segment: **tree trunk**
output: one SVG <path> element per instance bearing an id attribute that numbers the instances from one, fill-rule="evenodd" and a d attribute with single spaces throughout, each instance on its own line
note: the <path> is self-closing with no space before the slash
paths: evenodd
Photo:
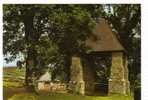
<path id="1" fill-rule="evenodd" d="M 25 78 L 25 85 L 28 86 L 29 86 L 29 82 L 28 79 L 29 73 L 28 75 L 29 71 L 27 60 L 26 61 L 26 65 Z"/>
<path id="2" fill-rule="evenodd" d="M 71 56 L 67 55 L 65 55 L 64 59 L 65 63 L 64 61 L 64 68 L 65 66 L 64 70 L 66 75 L 65 76 L 65 81 L 68 83 L 70 80 L 70 72 L 71 60 Z"/>
<path id="3" fill-rule="evenodd" d="M 36 52 L 34 52 L 35 50 L 34 45 L 35 47 L 34 34 L 35 36 L 33 23 L 34 15 L 35 13 L 31 11 L 33 10 L 29 10 L 25 12 L 22 11 L 23 16 L 22 16 L 25 28 L 25 43 L 27 44 L 27 48 L 25 49 L 27 49 L 27 53 L 26 66 L 25 80 L 25 84 L 28 86 L 32 85 L 32 81 L 33 71 L 34 70 L 32 70 L 34 66 L 35 68 L 35 60 Z"/>
<path id="4" fill-rule="evenodd" d="M 33 70 L 32 69 L 33 66 L 28 63 L 31 61 L 31 60 L 27 58 L 26 62 L 26 66 L 25 77 L 25 85 L 28 86 L 31 84 L 32 74 Z"/>

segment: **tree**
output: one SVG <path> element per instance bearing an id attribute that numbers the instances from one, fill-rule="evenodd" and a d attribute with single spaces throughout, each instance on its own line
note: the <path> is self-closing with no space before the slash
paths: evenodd
<path id="1" fill-rule="evenodd" d="M 10 61 L 14 60 L 19 52 L 23 53 L 26 57 L 26 84 L 32 83 L 32 77 L 35 76 L 37 77 L 39 69 L 43 69 L 43 67 L 37 67 L 39 64 L 39 59 L 43 59 L 46 64 L 50 62 L 59 62 L 56 58 L 60 57 L 60 61 L 68 61 L 62 63 L 64 67 L 65 66 L 64 70 L 67 75 L 65 80 L 69 80 L 70 71 L 69 73 L 70 64 L 70 57 L 74 54 L 80 54 L 83 50 L 83 41 L 92 33 L 93 27 L 94 27 L 96 22 L 95 21 L 93 10 L 87 5 L 88 6 L 74 5 L 21 5 L 4 5 L 3 9 L 4 11 L 4 36 L 3 34 L 4 40 L 4 51 L 3 51 L 5 55 L 9 53 L 10 53 L 11 57 L 6 60 Z M 55 49 L 56 53 L 53 53 Z M 51 56 L 52 52 L 53 54 L 51 58 Z M 44 66 L 45 64 L 42 63 Z"/>
<path id="2" fill-rule="evenodd" d="M 59 48 L 59 53 L 63 55 L 64 63 L 63 63 L 65 67 L 64 70 L 66 74 L 65 79 L 68 82 L 70 79 L 70 70 L 71 60 L 71 56 L 75 54 L 79 54 L 83 52 L 83 46 L 84 46 L 83 42 L 92 32 L 93 28 L 95 24 L 95 20 L 91 17 L 91 13 L 85 8 L 85 9 L 80 6 L 82 5 L 60 5 L 55 7 L 56 10 L 54 11 L 53 15 L 49 15 L 54 17 L 51 17 L 53 22 L 51 26 L 53 26 L 53 34 L 50 34 L 55 42 L 56 42 Z"/>
<path id="3" fill-rule="evenodd" d="M 42 6 L 41 7 L 37 5 L 4 5 L 4 36 L 3 34 L 4 40 L 4 55 L 10 53 L 11 57 L 8 59 L 6 60 L 10 61 L 14 60 L 19 52 L 20 52 L 26 55 L 27 56 L 26 61 L 26 85 L 30 85 L 28 84 L 33 82 L 32 81 L 31 79 L 33 75 L 34 72 L 36 77 L 37 74 L 38 70 L 36 67 L 37 65 L 37 52 L 36 45 L 37 47 L 40 41 L 39 40 L 41 34 L 44 34 L 45 30 L 43 27 L 45 25 L 41 22 L 44 21 L 48 18 L 47 14 L 48 14 L 47 10 L 44 10 L 44 7 L 47 8 L 51 8 L 47 6 Z"/>

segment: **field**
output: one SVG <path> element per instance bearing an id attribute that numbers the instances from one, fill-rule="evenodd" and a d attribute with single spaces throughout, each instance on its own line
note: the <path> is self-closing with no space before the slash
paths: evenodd
<path id="1" fill-rule="evenodd" d="M 3 68 L 3 94 L 4 100 L 133 100 L 132 96 L 123 96 L 119 95 L 105 96 L 86 96 L 71 94 L 53 94 L 45 93 L 41 93 L 38 95 L 35 94 L 29 91 L 28 90 L 23 84 L 24 82 L 24 73 L 25 69 L 21 69 L 21 70 L 16 69 L 16 67 L 8 67 L 10 68 L 6 67 L 8 68 Z"/>

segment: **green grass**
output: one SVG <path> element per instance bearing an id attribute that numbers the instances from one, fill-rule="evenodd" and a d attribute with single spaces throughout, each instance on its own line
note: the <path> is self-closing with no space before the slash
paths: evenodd
<path id="1" fill-rule="evenodd" d="M 24 70 L 25 72 L 25 68 L 23 68 L 20 70 L 15 67 L 5 67 L 7 68 L 3 68 L 3 77 L 6 77 L 11 76 L 15 78 L 22 77 L 26 76 L 25 75 Z"/>
<path id="2" fill-rule="evenodd" d="M 18 88 L 23 86 L 23 84 L 19 82 L 15 82 L 11 81 L 13 82 L 9 81 L 4 81 L 3 83 L 3 87 L 17 87 Z"/>
<path id="3" fill-rule="evenodd" d="M 28 91 L 23 85 L 24 80 L 23 81 L 22 77 L 24 78 L 24 73 L 25 69 L 21 69 L 21 70 L 16 69 L 16 67 L 12 67 L 14 68 L 4 68 L 3 71 L 4 72 L 3 75 L 3 88 L 4 86 L 3 90 L 4 100 L 133 100 L 132 96 L 113 95 L 111 96 L 86 96 L 71 94 L 53 94 L 45 93 L 41 93 L 38 95 L 35 94 Z"/>
<path id="4" fill-rule="evenodd" d="M 23 94 L 15 95 L 11 98 L 7 100 L 133 100 L 133 98 L 129 96 L 113 95 L 115 96 L 84 96 L 80 95 L 68 94 L 58 94 L 50 95 L 52 94 L 48 95 L 50 94 L 46 95 L 48 94 L 42 94 L 38 95 L 26 93 L 27 94 Z"/>
<path id="5" fill-rule="evenodd" d="M 25 69 L 23 68 L 20 70 L 19 70 L 15 67 L 5 67 L 7 68 L 3 68 L 3 87 L 9 87 L 7 88 L 12 87 L 22 87 L 23 85 L 23 80 L 25 75 L 24 74 Z"/>

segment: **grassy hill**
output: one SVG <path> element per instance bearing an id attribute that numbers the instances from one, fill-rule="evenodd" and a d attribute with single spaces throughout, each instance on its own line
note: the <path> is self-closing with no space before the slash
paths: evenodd
<path id="1" fill-rule="evenodd" d="M 24 82 L 25 70 L 24 68 L 20 70 L 19 70 L 15 67 L 6 67 L 4 68 L 3 69 L 3 94 L 4 100 L 133 100 L 132 96 L 123 96 L 119 95 L 105 96 L 86 96 L 71 94 L 53 94 L 45 93 L 41 93 L 38 95 L 35 94 L 27 90 L 27 89 L 23 84 Z"/>

